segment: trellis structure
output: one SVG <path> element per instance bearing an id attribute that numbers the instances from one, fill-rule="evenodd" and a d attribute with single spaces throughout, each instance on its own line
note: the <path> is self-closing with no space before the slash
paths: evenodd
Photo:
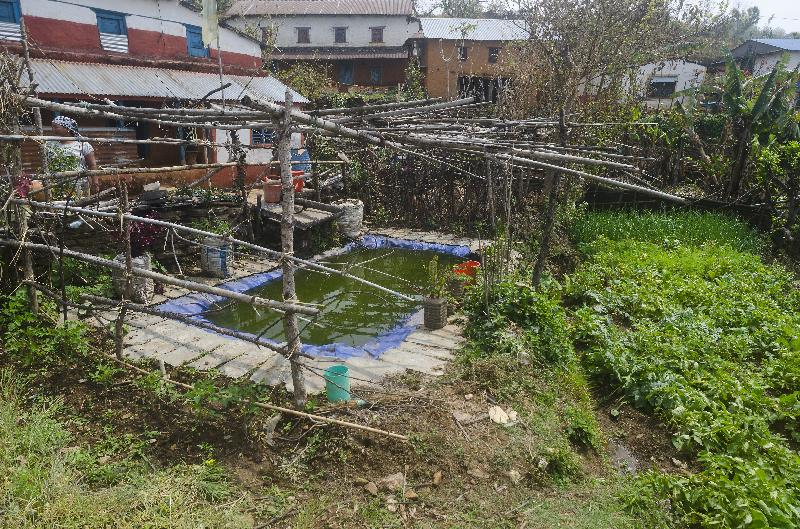
<path id="1" fill-rule="evenodd" d="M 128 311 L 151 313 L 248 341 L 256 346 L 269 348 L 285 356 L 291 363 L 295 405 L 302 407 L 306 398 L 298 318 L 319 314 L 319 308 L 297 299 L 294 271 L 302 267 L 330 274 L 341 274 L 386 293 L 408 299 L 406 295 L 294 255 L 295 196 L 290 159 L 289 136 L 297 130 L 332 139 L 343 147 L 386 149 L 415 156 L 448 171 L 457 171 L 486 190 L 492 219 L 496 216 L 494 194 L 510 193 L 510 179 L 501 184 L 493 176 L 492 165 L 524 172 L 527 179 L 551 179 L 550 206 L 544 222 L 542 256 L 546 257 L 547 238 L 552 227 L 552 211 L 558 191 L 558 175 L 569 175 L 682 203 L 684 199 L 655 189 L 637 164 L 639 158 L 612 153 L 593 146 L 568 144 L 569 129 L 605 125 L 597 123 L 570 123 L 567 118 L 511 120 L 479 115 L 488 107 L 469 98 L 454 101 L 422 100 L 349 109 L 333 108 L 307 113 L 293 107 L 289 92 L 283 105 L 244 97 L 220 106 L 202 100 L 187 108 L 139 108 L 91 103 L 55 103 L 40 99 L 10 78 L 3 81 L 3 97 L 8 109 L 47 109 L 69 115 L 145 121 L 169 126 L 213 128 L 231 131 L 232 143 L 226 144 L 233 159 L 225 163 L 160 168 L 110 169 L 49 173 L 43 160 L 41 174 L 31 175 L 43 181 L 47 190 L 89 176 L 117 176 L 116 199 L 107 200 L 112 193 L 107 190 L 85 201 L 34 199 L 20 185 L 20 164 L 8 163 L 0 187 L 0 206 L 6 216 L 13 209 L 15 219 L 0 236 L 0 246 L 14 251 L 12 259 L 24 255 L 24 281 L 33 311 L 37 309 L 37 291 L 55 295 L 35 278 L 32 253 L 41 253 L 59 261 L 62 285 L 59 301 L 65 312 L 70 304 L 63 289 L 63 258 L 69 257 L 123 273 L 126 287 L 121 301 L 85 295 L 84 301 L 103 308 L 119 306 L 115 335 L 118 357 L 122 355 L 123 325 Z M 220 235 L 179 224 L 133 215 L 124 176 L 138 172 L 167 172 L 200 168 L 210 170 L 205 179 L 221 168 L 234 167 L 240 177 L 246 164 L 237 141 L 236 130 L 266 127 L 276 130 L 278 162 L 282 185 L 281 248 L 279 252 L 231 235 Z M 150 224 L 191 236 L 216 238 L 277 260 L 283 269 L 283 295 L 281 300 L 268 300 L 133 267 L 130 243 L 131 222 Z M 131 285 L 134 277 L 144 277 L 197 292 L 218 295 L 281 313 L 284 322 L 285 344 L 277 345 L 247 335 L 132 302 Z M 44 228 L 48 219 L 56 219 L 63 227 L 69 214 L 85 218 L 112 218 L 118 223 L 125 257 L 124 264 L 66 248 L 63 240 Z M 44 135 L 39 125 L 36 134 L 28 136 L 13 130 L 3 131 L 0 141 L 18 152 L 21 140 L 45 141 L 71 139 Z M 140 140 L 102 138 L 103 142 L 130 142 L 176 146 L 193 144 L 204 147 L 220 145 L 205 141 L 153 137 Z M 561 132 L 558 145 L 543 141 L 538 131 L 555 128 Z M 448 155 L 466 157 L 475 162 L 469 170 L 444 158 Z M 243 177 L 235 180 L 244 211 L 249 209 Z M 596 171 L 613 171 L 619 178 L 600 175 Z"/>

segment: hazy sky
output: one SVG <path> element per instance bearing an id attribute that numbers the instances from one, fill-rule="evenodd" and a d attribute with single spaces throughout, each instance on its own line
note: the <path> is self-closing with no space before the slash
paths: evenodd
<path id="1" fill-rule="evenodd" d="M 800 31 L 800 0 L 731 0 L 731 4 L 735 5 L 738 4 L 744 7 L 755 6 L 759 7 L 762 17 L 759 26 L 766 25 L 769 17 L 775 15 L 770 26 L 777 27 L 781 27 L 789 31 Z M 435 4 L 436 0 L 418 0 L 418 5 L 422 8 Z"/>
<path id="2" fill-rule="evenodd" d="M 800 0 L 741 0 L 742 7 L 755 6 L 759 8 L 762 18 L 759 25 L 765 25 L 771 15 L 775 15 L 770 25 L 774 27 L 781 27 L 789 31 L 800 31 Z"/>

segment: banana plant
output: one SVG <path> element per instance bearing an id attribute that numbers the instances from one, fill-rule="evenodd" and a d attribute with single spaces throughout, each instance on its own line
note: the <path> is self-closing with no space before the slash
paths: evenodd
<path id="1" fill-rule="evenodd" d="M 796 71 L 787 76 L 782 63 L 778 64 L 762 82 L 762 78 L 753 77 L 747 78 L 744 73 L 734 62 L 730 62 L 726 74 L 722 99 L 724 112 L 729 116 L 734 140 L 734 148 L 726 194 L 729 199 L 738 196 L 746 171 L 755 135 L 775 134 L 781 125 L 789 124 L 794 113 L 793 100 L 795 93 Z"/>

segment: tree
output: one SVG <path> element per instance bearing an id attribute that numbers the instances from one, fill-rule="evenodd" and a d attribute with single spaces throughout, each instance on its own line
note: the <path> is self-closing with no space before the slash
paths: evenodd
<path id="1" fill-rule="evenodd" d="M 539 111 L 552 116 L 561 108 L 572 111 L 581 98 L 585 101 L 620 102 L 620 93 L 633 87 L 626 76 L 638 65 L 675 58 L 685 58 L 710 39 L 718 38 L 720 28 L 728 19 L 721 10 L 704 9 L 695 4 L 689 5 L 680 0 L 577 0 L 566 2 L 560 0 L 521 0 L 520 7 L 531 36 L 521 54 L 520 63 L 526 65 L 522 72 L 537 72 L 524 89 L 537 92 Z"/>
<path id="2" fill-rule="evenodd" d="M 434 5 L 434 10 L 440 10 L 444 16 L 455 18 L 480 18 L 483 13 L 483 6 L 480 0 L 438 0 Z"/>

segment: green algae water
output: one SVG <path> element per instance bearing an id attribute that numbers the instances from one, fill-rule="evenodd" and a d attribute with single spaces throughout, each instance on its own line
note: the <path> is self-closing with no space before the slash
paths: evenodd
<path id="1" fill-rule="evenodd" d="M 357 347 L 395 326 L 402 318 L 420 308 L 420 302 L 403 300 L 376 289 L 338 275 L 329 275 L 307 270 L 299 270 L 296 275 L 296 288 L 298 297 L 302 302 L 320 304 L 321 313 L 313 318 L 313 324 L 300 319 L 301 342 L 316 345 L 339 343 Z M 424 286 L 427 279 L 427 266 L 434 255 L 438 256 L 440 266 L 449 268 L 465 260 L 454 256 L 430 251 L 385 248 L 381 249 L 361 249 L 321 261 L 326 265 L 399 292 L 417 297 L 419 289 Z M 228 303 L 211 308 L 204 317 L 220 326 L 251 333 L 278 341 L 284 341 L 282 321 L 279 314 L 262 308 L 258 309 L 243 303 Z M 282 281 L 278 279 L 247 292 L 269 299 L 282 300 Z"/>

